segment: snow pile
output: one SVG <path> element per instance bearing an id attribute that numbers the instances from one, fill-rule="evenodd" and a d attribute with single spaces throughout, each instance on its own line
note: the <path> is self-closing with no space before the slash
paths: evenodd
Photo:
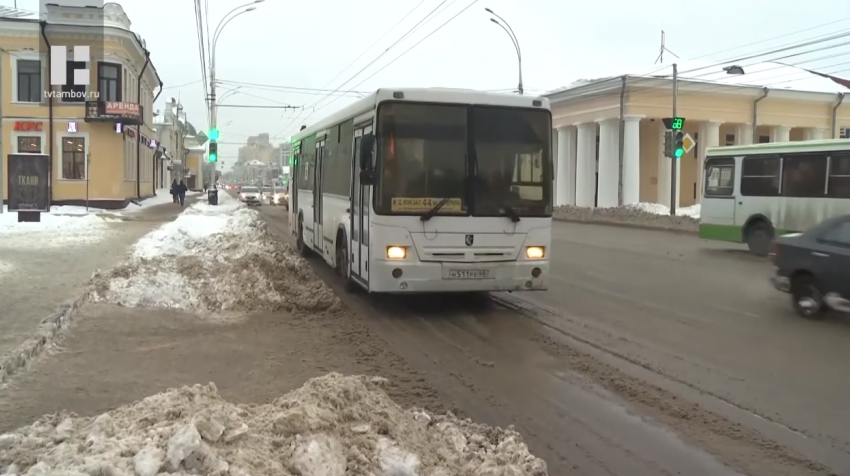
<path id="1" fill-rule="evenodd" d="M 12 264 L 6 261 L 0 260 L 0 282 L 5 278 L 10 277 L 14 268 Z"/>
<path id="2" fill-rule="evenodd" d="M 670 208 L 661 204 L 643 202 L 632 206 L 640 210 L 658 215 L 670 215 Z M 701 205 L 697 204 L 688 207 L 678 208 L 676 210 L 676 215 L 690 217 L 696 219 L 700 219 Z"/>
<path id="3" fill-rule="evenodd" d="M 570 221 L 621 224 L 626 224 L 634 226 L 695 233 L 699 231 L 699 206 L 683 208 L 677 211 L 677 216 L 670 216 L 668 207 L 657 204 L 643 203 L 639 204 L 607 208 L 599 208 L 568 206 L 554 207 L 554 217 Z"/>
<path id="4" fill-rule="evenodd" d="M 74 216 L 57 215 L 52 213 L 41 213 L 40 222 L 18 222 L 17 212 L 0 214 L 0 247 L 14 248 L 53 247 L 61 247 L 98 242 L 105 238 L 110 229 L 108 224 L 117 220 L 92 215 Z"/>
<path id="5" fill-rule="evenodd" d="M 136 245 L 128 261 L 110 271 L 94 273 L 89 298 L 95 302 L 105 302 L 128 306 L 153 306 L 205 312 L 268 310 L 324 310 L 335 306 L 339 302 L 333 291 L 314 275 L 308 264 L 287 244 L 274 237 L 258 214 L 225 193 L 219 206 L 211 206 L 205 202 L 196 203 L 171 222 L 146 235 Z"/>
<path id="6" fill-rule="evenodd" d="M 51 206 L 50 213 L 56 215 L 79 216 L 93 214 L 104 214 L 120 216 L 129 213 L 131 214 L 135 212 L 147 209 L 154 206 L 165 204 L 174 202 L 168 188 L 156 190 L 156 195 L 147 198 L 139 202 L 131 201 L 124 209 L 105 209 L 81 206 L 65 205 L 59 205 Z M 201 193 L 199 192 L 190 192 L 186 194 L 187 197 Z"/>
<path id="7" fill-rule="evenodd" d="M 266 405 L 235 405 L 222 400 L 213 384 L 170 390 L 93 418 L 78 418 L 71 414 L 53 414 L 13 433 L 0 436 L 0 470 L 10 474 L 79 476 L 90 475 L 124 475 L 153 476 L 164 473 L 187 475 L 241 476 L 547 476 L 546 462 L 530 454 L 520 435 L 512 429 L 493 428 L 449 415 L 431 415 L 419 409 L 403 410 L 382 391 L 386 379 L 331 374 L 307 381 L 304 386 Z"/>

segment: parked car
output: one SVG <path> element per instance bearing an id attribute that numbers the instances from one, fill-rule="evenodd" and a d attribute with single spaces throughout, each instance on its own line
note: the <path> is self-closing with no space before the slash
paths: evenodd
<path id="1" fill-rule="evenodd" d="M 791 295 L 793 307 L 798 314 L 806 318 L 815 319 L 824 317 L 829 310 L 850 313 L 850 214 L 827 219 L 803 233 L 795 233 L 781 236 L 775 239 L 772 256 L 775 272 L 771 280 L 775 288 Z"/>
<path id="2" fill-rule="evenodd" d="M 248 205 L 253 205 L 262 206 L 262 193 L 258 187 L 250 186 L 244 186 L 240 188 L 239 196 L 239 200 Z"/>

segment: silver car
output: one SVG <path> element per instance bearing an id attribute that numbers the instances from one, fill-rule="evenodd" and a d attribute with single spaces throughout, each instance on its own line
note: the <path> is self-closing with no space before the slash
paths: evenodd
<path id="1" fill-rule="evenodd" d="M 252 186 L 245 186 L 240 189 L 239 197 L 240 201 L 249 205 L 253 205 L 262 206 L 262 193 L 259 188 Z"/>

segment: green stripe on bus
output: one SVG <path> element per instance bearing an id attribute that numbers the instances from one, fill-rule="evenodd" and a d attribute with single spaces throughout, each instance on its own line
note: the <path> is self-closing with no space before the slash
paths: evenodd
<path id="1" fill-rule="evenodd" d="M 729 225 L 701 224 L 699 228 L 699 236 L 703 239 L 741 243 L 743 240 L 741 226 Z"/>

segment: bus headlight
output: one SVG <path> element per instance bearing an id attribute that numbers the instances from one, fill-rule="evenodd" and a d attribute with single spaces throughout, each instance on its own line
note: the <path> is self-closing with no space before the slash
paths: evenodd
<path id="1" fill-rule="evenodd" d="M 544 251 L 545 251 L 543 247 L 535 246 L 531 246 L 526 248 L 526 255 L 528 259 L 542 259 L 545 255 Z"/>
<path id="2" fill-rule="evenodd" d="M 386 255 L 388 259 L 400 260 L 406 258 L 406 248 L 398 246 L 389 246 L 387 248 Z"/>

